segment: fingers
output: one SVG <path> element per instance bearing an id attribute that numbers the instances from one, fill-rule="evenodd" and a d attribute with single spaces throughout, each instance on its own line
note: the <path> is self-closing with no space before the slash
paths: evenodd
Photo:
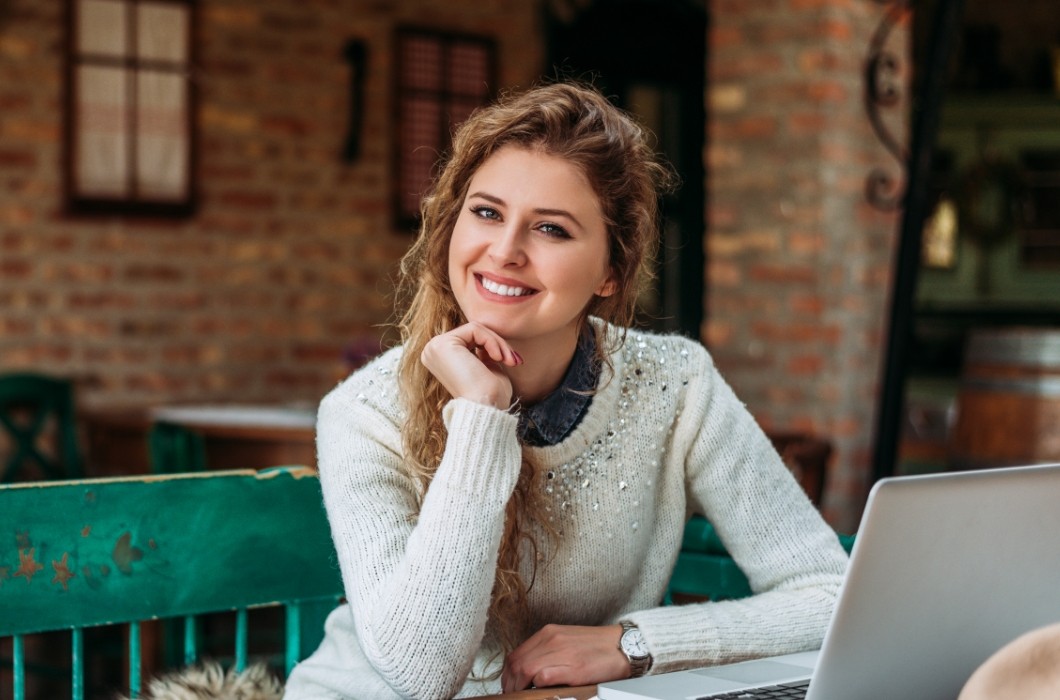
<path id="1" fill-rule="evenodd" d="M 621 633 L 621 626 L 592 627 L 548 625 L 533 635 L 506 658 L 501 680 L 503 692 L 508 693 L 534 686 L 545 687 L 558 685 L 581 686 L 627 677 L 630 672 L 628 661 L 618 648 L 618 639 Z"/>
<path id="2" fill-rule="evenodd" d="M 431 340 L 425 348 L 425 352 L 461 349 L 483 354 L 494 362 L 514 367 L 523 363 L 521 356 L 499 335 L 485 326 L 474 322 L 469 322 Z"/>
<path id="3" fill-rule="evenodd" d="M 453 397 L 465 398 L 506 410 L 511 403 L 512 391 L 511 382 L 501 369 L 502 366 L 512 367 L 522 364 L 522 358 L 503 338 L 491 330 L 477 323 L 468 323 L 430 340 L 421 353 L 421 362 L 442 384 Z"/>
<path id="4" fill-rule="evenodd" d="M 448 334 L 455 338 L 459 338 L 465 342 L 468 349 L 479 350 L 495 362 L 509 366 L 516 366 L 524 363 L 520 355 L 500 336 L 488 328 L 478 323 L 471 322 L 459 327 Z"/>

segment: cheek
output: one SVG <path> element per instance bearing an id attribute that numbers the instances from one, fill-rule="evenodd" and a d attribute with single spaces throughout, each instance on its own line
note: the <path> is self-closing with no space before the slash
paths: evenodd
<path id="1" fill-rule="evenodd" d="M 466 261 L 466 253 L 464 239 L 456 230 L 450 239 L 448 251 L 448 268 L 451 279 L 458 275 L 460 268 Z"/>

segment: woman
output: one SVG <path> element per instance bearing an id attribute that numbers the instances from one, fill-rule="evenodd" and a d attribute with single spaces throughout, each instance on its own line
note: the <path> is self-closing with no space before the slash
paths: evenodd
<path id="1" fill-rule="evenodd" d="M 448 697 L 512 691 L 532 686 L 576 685 L 819 646 L 845 566 L 845 554 L 754 421 L 716 371 L 705 349 L 688 339 L 630 331 L 637 291 L 657 242 L 657 193 L 670 182 L 635 123 L 591 88 L 557 83 L 508 98 L 473 115 L 456 133 L 451 155 L 424 204 L 421 234 L 401 265 L 407 308 L 401 324 L 403 342 L 349 378 L 322 401 L 317 423 L 322 488 L 349 602 L 330 614 L 321 648 L 294 670 L 286 698 Z M 688 518 L 698 512 L 710 518 L 757 593 L 744 601 L 659 608 Z"/>

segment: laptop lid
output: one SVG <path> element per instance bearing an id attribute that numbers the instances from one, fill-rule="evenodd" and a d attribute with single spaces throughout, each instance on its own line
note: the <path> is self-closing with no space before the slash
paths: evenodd
<path id="1" fill-rule="evenodd" d="M 824 641 L 808 700 L 826 700 L 847 697 L 855 690 L 858 698 L 954 698 L 972 672 L 996 650 L 1024 632 L 1060 620 L 1060 465 L 1044 465 L 884 479 L 871 492 L 839 600 Z"/>
<path id="2" fill-rule="evenodd" d="M 898 697 L 954 699 L 975 668 L 1000 647 L 1026 631 L 1060 620 L 1060 464 L 889 478 L 876 483 L 868 499 L 846 577 L 813 674 L 806 700 L 892 699 Z M 673 700 L 777 682 L 779 675 L 796 677 L 787 666 L 813 662 L 811 657 L 782 657 L 602 684 L 598 687 L 600 699 Z"/>

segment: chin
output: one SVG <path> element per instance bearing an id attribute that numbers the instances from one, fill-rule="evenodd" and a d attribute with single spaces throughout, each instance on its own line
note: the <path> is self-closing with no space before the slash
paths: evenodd
<path id="1" fill-rule="evenodd" d="M 519 324 L 513 323 L 508 319 L 488 314 L 480 314 L 470 318 L 469 320 L 479 323 L 493 331 L 506 340 L 514 340 L 523 336 L 521 329 Z"/>

